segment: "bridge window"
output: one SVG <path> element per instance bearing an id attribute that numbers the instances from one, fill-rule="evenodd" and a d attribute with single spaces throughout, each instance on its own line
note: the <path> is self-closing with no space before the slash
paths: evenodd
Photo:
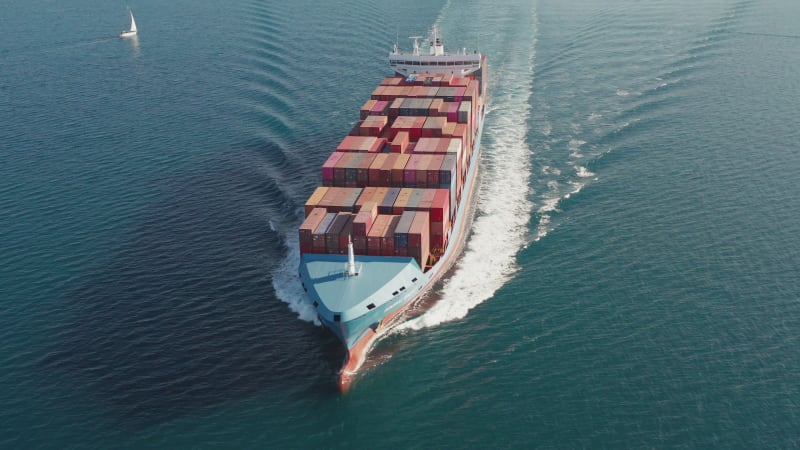
<path id="1" fill-rule="evenodd" d="M 391 294 L 394 296 L 398 295 L 400 293 L 397 291 L 395 291 Z"/>
<path id="2" fill-rule="evenodd" d="M 405 286 L 404 286 L 400 288 L 400 291 L 404 291 L 406 289 Z"/>
<path id="3" fill-rule="evenodd" d="M 315 301 L 314 300 L 313 305 L 315 308 L 319 306 L 317 305 L 319 305 L 317 301 Z"/>
<path id="4" fill-rule="evenodd" d="M 412 282 L 413 283 L 417 281 L 419 279 L 415 277 L 416 278 L 414 278 L 411 280 Z"/>
<path id="5" fill-rule="evenodd" d="M 367 306 L 368 310 L 371 310 L 375 308 L 377 306 L 373 303 L 372 303 L 368 305 Z"/>
<path id="6" fill-rule="evenodd" d="M 341 320 L 341 316 L 340 314 L 336 314 L 333 316 L 333 320 L 336 322 L 340 322 Z"/>

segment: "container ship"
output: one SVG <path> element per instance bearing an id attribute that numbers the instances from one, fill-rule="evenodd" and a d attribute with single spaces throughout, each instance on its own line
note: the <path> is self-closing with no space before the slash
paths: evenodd
<path id="1" fill-rule="evenodd" d="M 322 324 L 337 335 L 348 351 L 338 379 L 340 390 L 346 391 L 370 349 L 381 334 L 400 322 L 403 312 L 426 292 L 451 266 L 462 250 L 472 212 L 471 204 L 476 183 L 487 88 L 487 57 L 478 52 L 445 52 L 438 30 L 431 30 L 428 51 L 421 51 L 419 36 L 413 38 L 413 51 L 401 52 L 396 43 L 388 56 L 393 75 L 383 79 L 360 109 L 360 119 L 322 166 L 322 183 L 305 202 L 305 219 L 299 228 L 300 280 Z"/>

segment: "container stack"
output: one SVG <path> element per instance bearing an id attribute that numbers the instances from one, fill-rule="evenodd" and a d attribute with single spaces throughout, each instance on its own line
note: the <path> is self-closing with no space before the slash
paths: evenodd
<path id="1" fill-rule="evenodd" d="M 386 77 L 360 109 L 358 122 L 322 165 L 322 185 L 311 194 L 305 205 L 305 219 L 299 229 L 300 253 L 346 254 L 348 241 L 352 240 L 355 253 L 363 255 L 413 257 L 423 269 L 445 253 L 467 171 L 472 163 L 473 141 L 483 100 L 480 94 L 486 90 L 479 80 L 444 74 L 419 74 L 414 81 L 401 77 Z"/>

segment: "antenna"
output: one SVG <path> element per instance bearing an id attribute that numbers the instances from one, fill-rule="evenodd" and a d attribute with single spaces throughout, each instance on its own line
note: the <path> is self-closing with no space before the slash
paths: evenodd
<path id="1" fill-rule="evenodd" d="M 358 275 L 358 273 L 356 270 L 354 250 L 352 242 L 351 235 L 348 235 L 348 256 L 347 271 L 347 275 L 352 277 Z"/>
<path id="2" fill-rule="evenodd" d="M 413 39 L 414 40 L 413 49 L 413 54 L 415 55 L 419 55 L 419 39 L 424 38 L 421 36 L 409 36 L 409 39 Z"/>

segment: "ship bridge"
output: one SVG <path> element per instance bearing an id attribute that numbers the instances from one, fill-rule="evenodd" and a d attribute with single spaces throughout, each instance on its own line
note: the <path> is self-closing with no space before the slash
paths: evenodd
<path id="1" fill-rule="evenodd" d="M 467 53 L 466 49 L 456 53 L 449 53 L 445 52 L 438 29 L 434 27 L 431 32 L 429 43 L 430 44 L 428 53 L 423 53 L 420 48 L 419 41 L 422 36 L 413 36 L 409 38 L 414 40 L 413 49 L 411 53 L 400 51 L 396 42 L 389 56 L 390 67 L 398 74 L 404 76 L 425 73 L 451 73 L 455 76 L 463 77 L 479 71 L 481 67 L 481 54 L 476 51 L 472 53 Z"/>

